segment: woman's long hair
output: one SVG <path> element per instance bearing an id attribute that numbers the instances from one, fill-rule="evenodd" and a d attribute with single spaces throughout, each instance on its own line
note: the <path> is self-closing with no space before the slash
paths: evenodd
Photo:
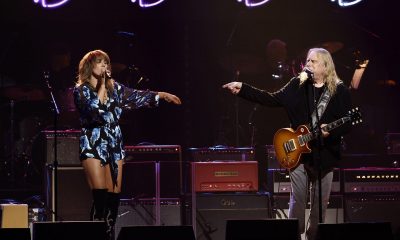
<path id="1" fill-rule="evenodd" d="M 104 59 L 109 63 L 107 69 L 109 71 L 111 71 L 110 59 L 107 53 L 101 50 L 93 50 L 84 55 L 79 64 L 77 85 L 79 86 L 80 85 L 84 83 L 89 81 L 92 75 L 92 72 L 97 59 Z M 106 81 L 106 89 L 110 91 L 113 91 L 113 81 Z"/>

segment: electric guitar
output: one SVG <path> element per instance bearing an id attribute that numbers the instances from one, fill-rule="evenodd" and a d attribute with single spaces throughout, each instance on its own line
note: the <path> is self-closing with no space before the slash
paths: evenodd
<path id="1" fill-rule="evenodd" d="M 276 157 L 278 161 L 283 168 L 290 169 L 298 165 L 299 160 L 302 153 L 310 153 L 311 151 L 307 143 L 317 137 L 319 130 L 310 131 L 308 126 L 304 125 L 300 125 L 295 132 L 292 128 L 284 128 L 280 129 L 276 132 L 274 136 L 273 143 L 275 149 Z M 328 132 L 342 125 L 347 122 L 351 121 L 352 126 L 362 122 L 361 114 L 358 107 L 349 111 L 346 116 L 339 119 L 322 127 L 322 130 Z"/>

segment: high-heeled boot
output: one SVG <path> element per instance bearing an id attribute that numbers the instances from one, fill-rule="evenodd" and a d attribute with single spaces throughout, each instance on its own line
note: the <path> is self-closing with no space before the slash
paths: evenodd
<path id="1" fill-rule="evenodd" d="M 118 214 L 118 210 L 120 203 L 120 198 L 119 193 L 108 192 L 107 202 L 105 218 L 107 225 L 107 235 L 108 233 L 109 240 L 114 240 L 115 238 L 115 226 Z"/>
<path id="2" fill-rule="evenodd" d="M 92 194 L 93 200 L 92 207 L 90 213 L 90 220 L 93 221 L 104 221 L 105 219 L 105 214 L 107 199 L 108 194 L 107 193 L 107 189 L 92 189 Z"/>

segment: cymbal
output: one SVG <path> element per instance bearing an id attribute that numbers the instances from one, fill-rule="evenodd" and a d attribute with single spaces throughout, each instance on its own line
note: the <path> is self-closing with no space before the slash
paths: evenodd
<path id="1" fill-rule="evenodd" d="M 45 94 L 41 89 L 28 85 L 24 85 L 22 86 L 18 86 L 6 87 L 2 89 L 0 89 L 0 96 L 10 99 L 18 101 L 37 101 L 44 100 L 45 98 Z"/>
<path id="2" fill-rule="evenodd" d="M 240 71 L 241 73 L 252 74 L 264 73 L 266 67 L 265 64 L 266 64 L 261 57 L 258 57 L 251 55 L 243 53 L 237 53 L 235 54 L 228 54 L 220 59 L 219 63 L 225 70 L 230 71 Z"/>
<path id="3" fill-rule="evenodd" d="M 344 44 L 342 42 L 336 41 L 326 41 L 328 42 L 324 42 L 317 45 L 317 47 L 320 47 L 325 49 L 331 53 L 334 53 L 338 51 L 343 48 Z"/>

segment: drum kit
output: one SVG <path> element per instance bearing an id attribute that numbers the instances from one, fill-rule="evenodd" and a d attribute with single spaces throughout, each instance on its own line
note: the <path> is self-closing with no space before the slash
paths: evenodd
<path id="1" fill-rule="evenodd" d="M 52 110 L 49 109 L 49 94 L 44 89 L 34 85 L 15 85 L 0 88 L 0 107 L 3 117 L 0 123 L 1 135 L 0 170 L 2 182 L 7 183 L 12 183 L 24 187 L 34 184 L 40 184 L 44 162 L 45 160 L 35 157 L 37 155 L 34 148 L 36 143 L 40 138 L 41 132 L 46 129 L 53 128 L 53 124 Z M 72 87 L 65 90 L 60 90 L 56 93 L 59 101 L 58 104 L 64 116 L 74 115 L 77 114 L 73 101 Z M 66 125 L 65 121 L 59 125 L 58 129 Z"/>
<path id="2" fill-rule="evenodd" d="M 291 77 L 297 76 L 301 71 L 304 67 L 308 49 L 301 51 L 293 57 L 288 59 L 271 63 L 267 61 L 262 57 L 250 54 L 242 53 L 227 54 L 222 57 L 219 61 L 219 63 L 225 70 L 237 72 L 238 71 L 245 74 L 260 74 L 265 73 L 267 68 L 272 68 L 271 75 L 272 79 L 282 78 L 283 74 L 284 75 Z M 324 48 L 332 54 L 337 52 L 343 48 L 344 44 L 338 41 L 328 41 L 313 45 L 312 48 L 318 47 L 320 48 Z M 271 66 L 266 66 L 269 64 Z"/>

